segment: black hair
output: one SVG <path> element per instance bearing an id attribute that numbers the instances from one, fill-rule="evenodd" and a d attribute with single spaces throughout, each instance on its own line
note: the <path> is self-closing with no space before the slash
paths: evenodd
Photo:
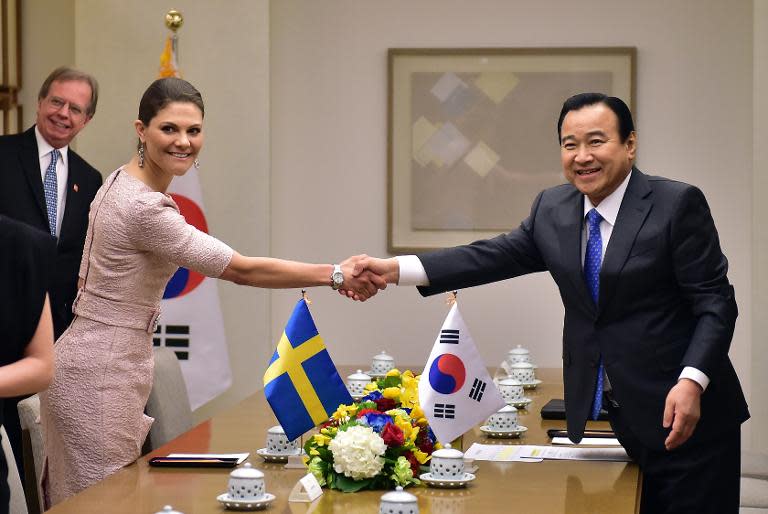
<path id="1" fill-rule="evenodd" d="M 557 125 L 558 139 L 558 144 L 561 144 L 561 130 L 563 121 L 568 112 L 580 109 L 584 107 L 602 103 L 612 110 L 616 114 L 618 121 L 618 129 L 621 143 L 624 143 L 632 132 L 635 130 L 631 112 L 625 102 L 619 98 L 610 96 L 600 93 L 581 93 L 572 96 L 565 101 L 561 110 Z"/>

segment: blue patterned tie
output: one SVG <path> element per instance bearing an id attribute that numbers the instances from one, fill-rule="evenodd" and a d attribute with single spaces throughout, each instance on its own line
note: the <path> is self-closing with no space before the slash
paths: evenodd
<path id="1" fill-rule="evenodd" d="M 59 155 L 59 150 L 55 149 L 51 152 L 51 159 L 45 174 L 43 183 L 50 230 L 51 235 L 56 237 L 57 213 L 57 183 L 56 166 Z"/>
<path id="2" fill-rule="evenodd" d="M 598 305 L 602 247 L 602 241 L 600 233 L 600 223 L 602 219 L 601 215 L 593 208 L 587 213 L 588 237 L 585 254 L 584 265 L 584 273 L 586 284 L 595 304 Z M 592 419 L 597 421 L 602 405 L 604 370 L 602 357 L 600 357 L 597 379 L 592 410 Z"/>

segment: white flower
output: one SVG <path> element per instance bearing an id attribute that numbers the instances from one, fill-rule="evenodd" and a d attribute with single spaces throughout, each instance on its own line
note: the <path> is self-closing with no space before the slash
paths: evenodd
<path id="1" fill-rule="evenodd" d="M 333 454 L 335 471 L 355 480 L 374 477 L 380 472 L 384 465 L 384 460 L 382 456 L 385 452 L 386 446 L 382 438 L 369 427 L 365 426 L 352 426 L 343 431 L 339 431 L 329 444 L 329 448 Z"/>

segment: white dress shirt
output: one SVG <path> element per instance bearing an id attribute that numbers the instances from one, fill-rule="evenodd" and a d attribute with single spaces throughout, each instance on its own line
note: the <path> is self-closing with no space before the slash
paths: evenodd
<path id="1" fill-rule="evenodd" d="M 603 219 L 600 224 L 600 230 L 602 243 L 601 262 L 607 248 L 618 213 L 632 173 L 629 173 L 622 183 L 609 195 L 600 202 L 595 208 L 588 197 L 584 196 L 584 217 L 594 207 Z M 429 286 L 429 281 L 425 269 L 417 256 L 413 255 L 395 257 L 399 262 L 400 274 L 398 285 L 407 286 Z M 685 366 L 678 379 L 687 378 L 697 382 L 705 390 L 709 383 L 707 375 L 693 367 Z M 584 220 L 581 242 L 581 250 L 582 264 L 584 259 L 588 237 L 588 226 Z"/>
<path id="2" fill-rule="evenodd" d="M 66 192 L 68 176 L 68 145 L 58 149 L 60 154 L 56 165 L 57 185 L 57 204 L 56 237 L 58 238 L 60 233 L 66 201 Z M 55 149 L 43 137 L 35 125 L 35 134 L 37 142 L 41 179 L 44 183 L 46 171 L 51 161 L 51 152 Z"/>

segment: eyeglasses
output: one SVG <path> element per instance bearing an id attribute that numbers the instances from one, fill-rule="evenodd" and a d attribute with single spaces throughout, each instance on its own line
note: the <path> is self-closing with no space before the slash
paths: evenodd
<path id="1" fill-rule="evenodd" d="M 81 117 L 85 115 L 85 109 L 78 105 L 67 101 L 59 97 L 52 96 L 46 99 L 46 101 L 57 110 L 63 109 L 66 105 L 69 105 L 69 111 L 73 117 Z"/>

